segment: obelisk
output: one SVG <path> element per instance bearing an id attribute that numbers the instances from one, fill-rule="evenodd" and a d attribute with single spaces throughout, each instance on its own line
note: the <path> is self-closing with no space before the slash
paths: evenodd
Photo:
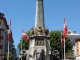
<path id="1" fill-rule="evenodd" d="M 45 28 L 44 15 L 44 9 L 43 4 L 43 0 L 36 0 L 36 10 L 35 23 L 35 27 L 40 27 Z"/>
<path id="2" fill-rule="evenodd" d="M 49 32 L 47 28 L 45 28 L 44 15 L 44 9 L 43 4 L 43 0 L 36 0 L 36 10 L 35 23 L 35 27 L 30 30 L 30 39 L 29 52 L 29 60 L 38 60 L 36 59 L 45 60 L 50 60 L 50 54 L 49 56 L 50 46 L 50 42 L 49 38 L 50 40 Z M 41 58 L 40 59 L 40 57 L 41 57 Z"/>

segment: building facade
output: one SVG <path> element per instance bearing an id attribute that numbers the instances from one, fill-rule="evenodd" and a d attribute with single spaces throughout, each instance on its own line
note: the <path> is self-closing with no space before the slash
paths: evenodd
<path id="1" fill-rule="evenodd" d="M 80 38 L 77 38 L 76 41 L 75 46 L 76 44 L 76 60 L 80 60 Z"/>
<path id="2" fill-rule="evenodd" d="M 17 56 L 16 53 L 16 49 L 14 43 L 13 34 L 11 30 L 11 36 L 12 34 L 11 38 L 12 37 L 10 41 L 9 47 L 9 51 L 12 52 L 13 56 L 13 60 L 15 60 Z"/>
<path id="3" fill-rule="evenodd" d="M 9 29 L 8 25 L 6 21 L 6 18 L 5 18 L 3 13 L 0 13 L 0 60 L 2 60 L 6 51 L 7 51 L 7 39 L 8 41 L 7 36 L 7 30 Z"/>
<path id="4" fill-rule="evenodd" d="M 76 57 L 76 47 L 75 43 L 77 38 L 80 38 L 80 34 L 77 34 L 76 31 L 74 31 L 68 30 L 68 33 L 67 33 L 71 40 L 73 45 L 73 49 L 72 49 L 74 52 L 74 57 Z"/>
<path id="5" fill-rule="evenodd" d="M 0 13 L 0 60 L 2 60 L 3 59 L 6 52 L 8 52 L 8 32 L 9 26 L 8 26 L 6 18 L 5 18 L 3 13 Z M 13 36 L 10 42 L 10 45 L 9 49 L 10 47 L 10 52 L 12 52 L 13 48 L 12 50 L 13 44 L 14 43 Z"/>

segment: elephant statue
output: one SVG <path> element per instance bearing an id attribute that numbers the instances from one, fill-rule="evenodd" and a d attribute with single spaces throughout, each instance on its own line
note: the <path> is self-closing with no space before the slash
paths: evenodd
<path id="1" fill-rule="evenodd" d="M 38 27 L 37 30 L 37 34 L 39 35 L 43 35 L 44 33 L 44 31 L 42 27 Z"/>
<path id="2" fill-rule="evenodd" d="M 47 27 L 45 30 L 45 35 L 48 36 L 49 34 L 49 29 Z"/>
<path id="3" fill-rule="evenodd" d="M 34 29 L 33 27 L 30 31 L 30 35 L 34 35 Z"/>

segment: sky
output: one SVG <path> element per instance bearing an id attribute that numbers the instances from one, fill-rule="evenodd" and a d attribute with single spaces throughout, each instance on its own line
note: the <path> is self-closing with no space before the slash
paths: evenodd
<path id="1" fill-rule="evenodd" d="M 46 27 L 50 30 L 48 31 L 57 30 L 62 30 L 63 28 L 64 17 L 66 18 L 66 22 L 69 30 L 76 31 L 79 35 L 80 33 L 80 26 L 79 28 L 80 24 L 80 0 L 44 0 L 44 13 L 45 23 L 45 27 Z M 22 29 L 27 32 L 29 30 L 33 27 L 34 27 L 35 23 L 36 5 L 36 0 L 1 0 L 0 3 L 0 12 L 4 13 L 8 24 L 9 24 L 10 19 L 11 17 L 12 22 L 11 29 L 13 34 L 14 44 L 17 49 L 17 46 L 20 41 L 22 33 Z"/>

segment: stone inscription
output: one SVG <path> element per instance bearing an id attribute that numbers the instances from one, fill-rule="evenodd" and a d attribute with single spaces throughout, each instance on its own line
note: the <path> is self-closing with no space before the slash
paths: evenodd
<path id="1" fill-rule="evenodd" d="M 44 40 L 36 40 L 35 43 L 36 46 L 43 46 L 44 44 Z"/>

